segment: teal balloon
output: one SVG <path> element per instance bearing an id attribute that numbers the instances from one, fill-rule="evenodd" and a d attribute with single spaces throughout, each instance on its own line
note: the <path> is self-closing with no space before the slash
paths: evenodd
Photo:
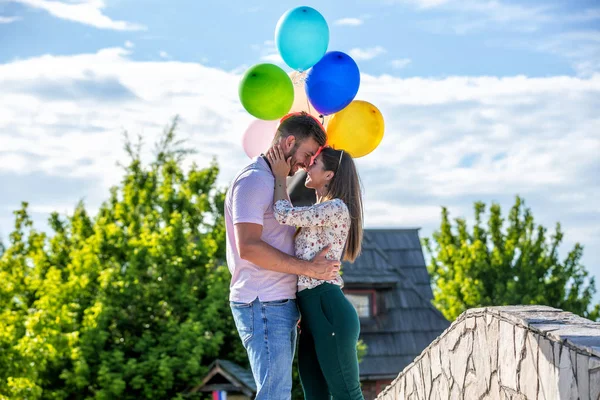
<path id="1" fill-rule="evenodd" d="M 257 118 L 264 120 L 273 120 L 278 119 L 288 113 L 293 103 L 294 95 L 293 83 L 287 73 L 282 69 L 275 65 L 266 63 L 254 65 L 246 71 L 239 85 L 239 94 L 240 100 L 243 106 L 249 113 Z"/>
<path id="2" fill-rule="evenodd" d="M 289 10 L 281 16 L 277 24 L 275 32 L 275 39 L 276 45 L 282 58 L 288 66 L 295 70 L 302 71 L 306 71 L 318 62 L 326 52 L 329 44 L 329 29 L 325 19 L 316 9 L 306 6 L 294 8 Z"/>

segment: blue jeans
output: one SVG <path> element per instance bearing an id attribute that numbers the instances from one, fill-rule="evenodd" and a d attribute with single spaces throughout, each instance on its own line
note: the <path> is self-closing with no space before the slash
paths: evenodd
<path id="1" fill-rule="evenodd" d="M 256 400 L 291 400 L 292 380 L 292 368 L 297 336 L 297 324 L 299 320 L 299 312 L 295 300 L 291 299 L 267 302 L 260 302 L 257 297 L 252 303 L 230 302 L 233 316 L 240 337 L 248 355 L 252 371 L 257 388 Z"/>

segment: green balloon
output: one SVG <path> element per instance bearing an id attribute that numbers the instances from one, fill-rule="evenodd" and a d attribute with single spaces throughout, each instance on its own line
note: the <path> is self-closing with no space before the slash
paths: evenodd
<path id="1" fill-rule="evenodd" d="M 275 120 L 280 118 L 289 112 L 293 103 L 294 97 L 294 88 L 291 80 L 284 70 L 273 64 L 265 63 L 255 65 L 246 71 L 240 83 L 239 90 L 239 94 L 240 100 L 243 106 L 249 113 L 257 118 L 265 120 Z"/>

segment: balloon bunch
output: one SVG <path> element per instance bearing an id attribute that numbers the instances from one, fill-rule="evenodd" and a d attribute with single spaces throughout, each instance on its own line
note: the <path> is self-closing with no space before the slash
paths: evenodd
<path id="1" fill-rule="evenodd" d="M 280 17 L 275 30 L 275 44 L 284 62 L 294 70 L 289 74 L 276 65 L 267 63 L 254 65 L 246 71 L 240 83 L 239 96 L 243 107 L 258 120 L 253 121 L 244 133 L 243 144 L 247 156 L 253 157 L 268 148 L 273 138 L 281 117 L 291 112 L 305 111 L 321 120 L 327 131 L 328 145 L 348 152 L 355 158 L 369 154 L 380 144 L 384 131 L 384 122 L 381 113 L 374 105 L 362 100 L 354 100 L 360 86 L 360 73 L 356 62 L 348 55 L 339 51 L 327 51 L 329 40 L 329 28 L 325 19 L 318 11 L 310 7 L 303 6 L 290 9 Z"/>

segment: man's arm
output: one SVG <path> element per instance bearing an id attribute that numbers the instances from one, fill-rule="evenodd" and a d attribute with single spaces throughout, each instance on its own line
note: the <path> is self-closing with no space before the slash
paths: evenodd
<path id="1" fill-rule="evenodd" d="M 312 261 L 305 261 L 286 254 L 272 247 L 261 239 L 263 226 L 259 224 L 249 223 L 239 223 L 235 225 L 235 233 L 237 248 L 242 259 L 249 261 L 258 266 L 265 269 L 284 273 L 288 273 L 298 275 L 303 275 L 322 280 L 330 280 L 335 279 L 339 270 L 340 262 L 335 260 L 329 260 L 324 256 L 331 246 L 327 246 L 318 253 Z"/>

